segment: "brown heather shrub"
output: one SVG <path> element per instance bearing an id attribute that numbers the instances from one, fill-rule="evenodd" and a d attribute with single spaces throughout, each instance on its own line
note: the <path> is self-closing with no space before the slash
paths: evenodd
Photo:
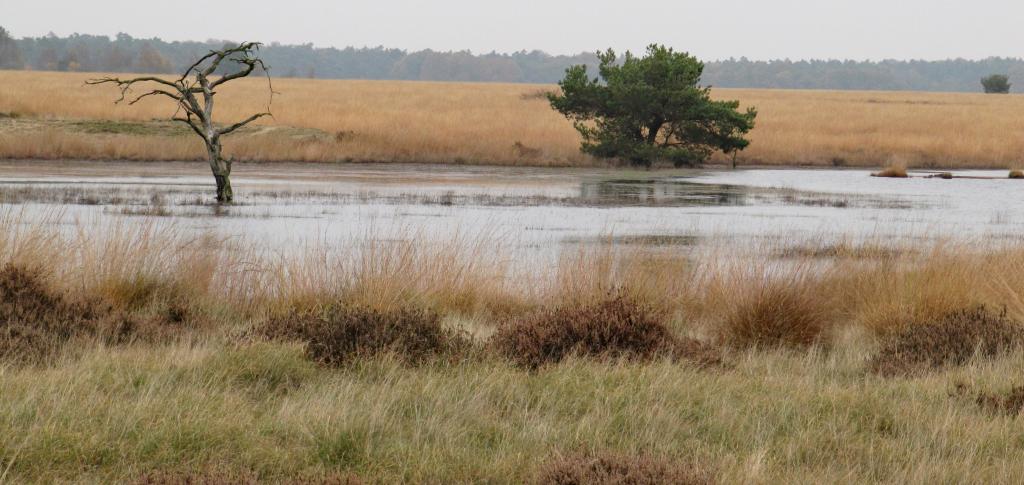
<path id="1" fill-rule="evenodd" d="M 415 307 L 400 307 L 396 309 L 378 309 L 359 305 L 342 303 L 313 310 L 293 311 L 286 315 L 272 318 L 262 327 L 260 333 L 267 338 L 305 342 L 307 355 L 313 360 L 329 366 L 341 366 L 355 359 L 372 356 L 389 352 L 409 364 L 419 364 L 433 357 L 456 357 L 465 353 L 471 345 L 470 337 L 463 332 L 445 327 L 439 314 L 432 310 Z"/>
<path id="2" fill-rule="evenodd" d="M 650 308 L 622 294 L 609 296 L 598 302 L 576 302 L 557 307 L 540 310 L 532 314 L 506 322 L 493 336 L 490 343 L 498 352 L 522 367 L 536 369 L 546 364 L 557 363 L 572 355 L 604 358 L 625 358 L 635 360 L 648 360 L 661 356 L 688 359 L 702 365 L 716 364 L 721 361 L 716 351 L 697 341 L 674 336 L 670 330 Z"/>
<path id="3" fill-rule="evenodd" d="M 93 317 L 88 306 L 71 304 L 47 287 L 38 273 L 9 265 L 0 270 L 0 360 L 31 360 L 50 353 L 82 330 L 86 321 Z"/>
<path id="4" fill-rule="evenodd" d="M 543 485 L 660 485 L 664 484 L 683 485 L 708 485 L 716 483 L 711 474 L 688 463 L 671 461 L 667 459 L 643 455 L 637 456 L 614 453 L 603 453 L 595 456 L 583 455 L 575 455 L 559 458 L 543 465 L 536 483 Z"/>
<path id="5" fill-rule="evenodd" d="M 971 308 L 954 311 L 934 321 L 911 325 L 889 338 L 870 363 L 872 371 L 882 375 L 906 375 L 925 370 L 939 368 L 950 365 L 962 365 L 976 354 L 989 358 L 998 356 L 1024 343 L 1024 327 L 1007 317 L 1005 310 L 996 314 L 982 305 Z"/>
<path id="6" fill-rule="evenodd" d="M 1024 413 L 1024 386 L 1017 386 L 1007 392 L 1003 393 L 979 393 L 976 399 L 977 404 L 987 411 L 997 414 L 1002 414 L 1011 416 L 1015 416 Z"/>
<path id="7" fill-rule="evenodd" d="M 139 340 L 153 341 L 172 337 L 179 333 L 187 317 L 187 309 L 175 304 L 156 314 L 140 316 L 104 308 L 96 302 L 71 302 L 64 296 L 47 287 L 38 273 L 9 265 L 0 270 L 0 359 L 23 362 L 37 361 L 55 352 L 68 341 L 76 337 L 94 337 L 111 344 L 121 344 Z"/>
<path id="8" fill-rule="evenodd" d="M 1024 179 L 1024 171 L 1020 170 L 1011 170 L 1008 175 L 1008 178 L 1013 179 Z"/>

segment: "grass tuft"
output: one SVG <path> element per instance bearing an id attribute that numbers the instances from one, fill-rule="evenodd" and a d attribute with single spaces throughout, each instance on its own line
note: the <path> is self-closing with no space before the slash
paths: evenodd
<path id="1" fill-rule="evenodd" d="M 823 342 L 832 325 L 832 317 L 828 300 L 828 293 L 821 288 L 818 281 L 807 278 L 798 273 L 790 277 L 774 277 L 762 275 L 733 289 L 730 306 L 721 310 L 726 313 L 717 331 L 721 343 L 737 348 L 766 347 L 785 347 L 804 348 Z"/>

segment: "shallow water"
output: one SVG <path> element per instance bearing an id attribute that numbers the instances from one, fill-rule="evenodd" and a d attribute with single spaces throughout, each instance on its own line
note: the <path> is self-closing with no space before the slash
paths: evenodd
<path id="1" fill-rule="evenodd" d="M 499 239 L 514 249 L 551 255 L 566 247 L 603 243 L 688 248 L 710 240 L 719 245 L 774 241 L 792 245 L 846 241 L 980 236 L 990 239 L 1015 239 L 1023 232 L 1024 220 L 1016 206 L 1024 190 L 1024 181 L 1001 179 L 880 179 L 858 170 L 632 171 L 394 165 L 333 165 L 265 164 L 240 166 L 233 177 L 237 204 L 225 208 L 212 203 L 212 180 L 201 163 L 86 163 L 33 161 L 0 163 L 0 209 L 20 211 L 25 223 L 75 224 L 96 227 L 153 220 L 171 220 L 189 230 L 257 242 L 269 248 L 299 248 L 314 242 L 340 246 L 368 237 L 437 241 Z M 957 172 L 961 175 L 1004 177 L 1006 172 Z"/>

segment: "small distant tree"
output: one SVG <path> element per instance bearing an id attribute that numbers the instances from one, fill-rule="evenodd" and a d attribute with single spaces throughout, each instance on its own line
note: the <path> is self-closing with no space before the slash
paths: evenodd
<path id="1" fill-rule="evenodd" d="M 2 27 L 0 27 L 0 69 L 23 69 L 25 64 L 16 40 Z"/>
<path id="2" fill-rule="evenodd" d="M 710 98 L 710 88 L 699 85 L 704 65 L 694 57 L 660 45 L 650 45 L 644 57 L 636 57 L 627 52 L 621 61 L 611 49 L 599 55 L 599 78 L 589 78 L 585 64 L 568 68 L 564 79 L 559 83 L 561 94 L 554 93 L 547 95 L 552 107 L 570 119 L 583 138 L 582 151 L 598 157 L 625 159 L 636 165 L 647 166 L 658 160 L 671 161 L 676 167 L 703 163 L 716 149 L 728 154 L 742 150 L 750 144 L 743 136 L 753 128 L 757 111 L 752 107 L 740 113 L 738 101 L 717 101 Z"/>
<path id="3" fill-rule="evenodd" d="M 992 94 L 1008 94 L 1010 91 L 1011 85 L 1008 75 L 994 74 L 989 76 L 982 78 L 981 82 L 985 93 Z"/>
<path id="4" fill-rule="evenodd" d="M 255 114 L 242 121 L 226 126 L 215 124 L 213 115 L 214 101 L 217 88 L 228 82 L 248 76 L 258 67 L 266 72 L 266 67 L 258 54 L 260 43 L 248 42 L 219 50 L 212 50 L 187 68 L 182 76 L 175 81 L 151 76 L 126 79 L 108 77 L 86 81 L 89 85 L 114 84 L 120 89 L 121 96 L 115 103 L 124 102 L 134 85 L 146 85 L 154 88 L 133 98 L 128 104 L 132 105 L 149 96 L 164 96 L 174 101 L 178 109 L 172 119 L 185 124 L 203 140 L 216 184 L 216 197 L 218 202 L 232 202 L 233 196 L 230 180 L 232 160 L 223 157 L 221 138 L 265 116 L 271 116 L 268 103 L 267 111 Z M 241 67 L 236 71 L 213 77 L 224 61 L 236 63 Z M 273 93 L 269 75 L 267 78 L 271 101 Z M 203 97 L 201 103 L 196 95 Z"/>
<path id="5" fill-rule="evenodd" d="M 53 71 L 58 69 L 60 64 L 60 60 L 56 49 L 51 46 L 45 46 L 39 53 L 36 63 L 37 68 L 42 70 Z"/>
<path id="6" fill-rule="evenodd" d="M 130 71 L 132 64 L 132 56 L 130 52 L 119 44 L 113 44 L 104 54 L 102 62 L 102 69 L 108 72 L 119 72 Z"/>
<path id="7" fill-rule="evenodd" d="M 135 65 L 136 70 L 143 73 L 167 73 L 172 72 L 172 67 L 170 62 L 155 48 L 148 41 L 139 48 L 138 59 Z"/>

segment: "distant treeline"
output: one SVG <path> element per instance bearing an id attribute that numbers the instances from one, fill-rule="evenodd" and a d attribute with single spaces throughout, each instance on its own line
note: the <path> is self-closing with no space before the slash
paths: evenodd
<path id="1" fill-rule="evenodd" d="M 273 76 L 307 78 L 552 83 L 559 81 L 568 65 L 587 64 L 593 73 L 598 60 L 592 52 L 571 56 L 553 56 L 540 51 L 523 51 L 510 54 L 473 54 L 467 51 L 443 52 L 428 50 L 413 52 L 385 47 L 363 48 L 315 48 L 312 44 L 286 45 L 272 43 L 263 47 L 262 54 Z M 889 61 L 753 61 L 742 58 L 707 62 L 704 83 L 721 87 L 878 90 L 954 91 L 981 92 L 980 78 L 992 74 L 1006 74 L 1024 90 L 1024 58 L 992 58 L 981 60 Z M 75 34 L 67 37 L 51 35 L 35 38 L 13 39 L 0 27 L 0 69 L 168 73 L 181 71 L 200 55 L 229 43 L 224 41 L 165 42 L 159 39 L 138 39 L 122 33 L 114 37 Z"/>

